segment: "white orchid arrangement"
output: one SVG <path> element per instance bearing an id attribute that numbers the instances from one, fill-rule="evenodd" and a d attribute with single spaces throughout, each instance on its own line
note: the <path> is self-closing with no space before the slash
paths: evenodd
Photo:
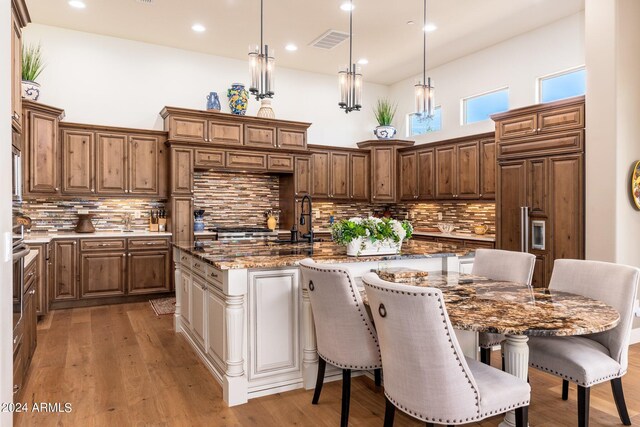
<path id="1" fill-rule="evenodd" d="M 389 218 L 377 218 L 373 217 L 363 218 L 355 217 L 347 220 L 343 220 L 336 223 L 332 226 L 332 235 L 333 241 L 341 245 L 347 245 L 354 240 L 361 238 L 365 241 L 368 240 L 373 243 L 379 241 L 392 240 L 397 243 L 410 239 L 413 233 L 413 226 L 407 221 L 400 221 Z"/>

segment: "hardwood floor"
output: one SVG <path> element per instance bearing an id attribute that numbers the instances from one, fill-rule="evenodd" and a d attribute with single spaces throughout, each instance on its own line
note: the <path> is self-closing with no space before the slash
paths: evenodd
<path id="1" fill-rule="evenodd" d="M 21 400 L 28 403 L 30 410 L 34 402 L 71 403 L 72 411 L 68 413 L 44 413 L 30 412 L 16 415 L 15 426 L 290 426 L 339 426 L 341 382 L 332 382 L 324 386 L 319 405 L 311 405 L 312 391 L 299 390 L 251 400 L 247 405 L 228 408 L 223 404 L 221 389 L 193 352 L 183 337 L 172 332 L 172 316 L 156 317 L 148 302 L 53 311 L 39 323 L 37 348 Z M 530 419 L 531 426 L 573 426 L 577 425 L 576 388 L 571 386 L 569 402 L 561 401 L 561 380 L 532 369 L 530 379 L 533 391 Z M 350 426 L 382 426 L 384 411 L 384 396 L 368 378 L 358 377 L 352 381 Z M 593 388 L 591 395 L 591 426 L 620 425 L 609 384 L 605 383 Z M 629 372 L 623 379 L 630 416 L 635 424 L 640 423 L 640 345 L 631 347 Z M 424 425 L 396 411 L 396 426 Z M 470 425 L 481 426 L 498 426 L 501 416 Z M 494 364 L 499 364 L 498 352 L 493 355 Z"/>

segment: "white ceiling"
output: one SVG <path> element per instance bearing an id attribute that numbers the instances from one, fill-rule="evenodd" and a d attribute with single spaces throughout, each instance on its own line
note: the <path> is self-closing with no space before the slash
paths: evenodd
<path id="1" fill-rule="evenodd" d="M 153 0 L 151 5 L 137 0 L 84 0 L 87 7 L 81 10 L 71 8 L 66 0 L 26 0 L 33 22 L 246 60 L 249 45 L 259 44 L 259 0 Z M 555 21 L 584 9 L 584 0 L 429 0 L 428 20 L 439 28 L 428 34 L 428 67 L 434 67 Z M 376 83 L 391 84 L 420 73 L 422 66 L 422 0 L 354 0 L 354 58 L 368 58 L 370 64 L 361 66 L 365 80 Z M 329 29 L 348 31 L 348 13 L 339 9 L 344 0 L 265 0 L 265 41 L 276 53 L 277 66 L 323 73 L 334 74 L 348 63 L 348 40 L 329 52 L 308 45 Z M 194 23 L 202 23 L 208 29 L 203 33 L 196 33 L 190 29 Z M 295 43 L 299 49 L 295 52 L 284 51 L 286 43 Z M 407 24 L 412 19 L 415 25 Z"/>

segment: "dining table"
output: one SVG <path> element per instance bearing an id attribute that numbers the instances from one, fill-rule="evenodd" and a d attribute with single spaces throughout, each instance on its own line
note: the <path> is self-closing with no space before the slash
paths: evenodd
<path id="1" fill-rule="evenodd" d="M 528 380 L 529 357 L 528 336 L 566 336 L 583 335 L 601 332 L 614 328 L 620 322 L 620 316 L 617 310 L 603 302 L 580 295 L 546 288 L 533 287 L 526 284 L 488 279 L 484 277 L 452 272 L 434 273 L 402 268 L 383 269 L 376 271 L 382 280 L 422 287 L 433 287 L 441 290 L 450 321 L 454 329 L 477 332 L 484 332 L 504 334 L 506 338 L 502 344 L 505 371 L 524 380 Z M 499 427 L 515 427 L 515 411 L 509 411 Z M 364 303 L 368 306 L 366 292 L 362 288 L 361 293 Z"/>

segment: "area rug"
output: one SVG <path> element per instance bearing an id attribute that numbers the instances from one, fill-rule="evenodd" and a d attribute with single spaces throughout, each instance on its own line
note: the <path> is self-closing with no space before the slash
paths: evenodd
<path id="1" fill-rule="evenodd" d="M 176 297 L 167 297 L 163 298 L 153 299 L 149 301 L 156 315 L 170 315 L 175 313 Z"/>

